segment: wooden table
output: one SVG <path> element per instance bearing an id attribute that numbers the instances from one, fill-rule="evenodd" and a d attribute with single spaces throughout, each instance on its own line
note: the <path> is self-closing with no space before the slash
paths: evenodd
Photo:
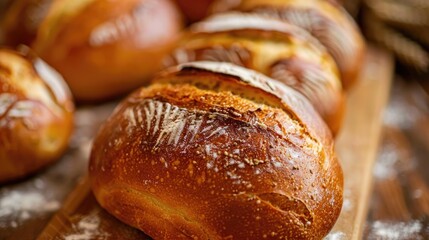
<path id="1" fill-rule="evenodd" d="M 372 240 L 381 239 L 409 239 L 418 240 L 429 239 L 429 96 L 414 79 L 409 77 L 405 79 L 398 75 L 394 85 L 390 100 L 384 118 L 382 142 L 375 165 L 373 169 L 374 183 L 370 204 L 370 209 L 366 223 L 366 228 L 364 238 Z"/>

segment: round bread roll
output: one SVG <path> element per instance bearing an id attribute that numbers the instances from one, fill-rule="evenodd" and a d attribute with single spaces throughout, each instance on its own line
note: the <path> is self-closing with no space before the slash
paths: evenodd
<path id="1" fill-rule="evenodd" d="M 34 48 L 37 53 L 64 76 L 77 100 L 84 101 L 98 101 L 117 96 L 142 85 L 162 66 L 162 60 L 171 49 L 182 26 L 181 15 L 174 3 L 169 0 L 75 0 L 57 0 L 51 7 L 47 16 L 40 26 Z"/>
<path id="2" fill-rule="evenodd" d="M 347 90 L 354 84 L 358 77 L 363 63 L 363 59 L 365 51 L 365 42 L 357 26 L 354 21 L 340 5 L 334 1 L 318 0 L 216 0 L 212 6 L 212 11 L 217 12 L 231 10 L 236 10 L 246 12 L 252 12 L 267 16 L 281 19 L 305 29 L 321 42 L 328 50 L 335 60 L 338 65 L 341 75 L 343 85 Z"/>
<path id="3" fill-rule="evenodd" d="M 41 23 L 45 17 L 49 8 L 53 1 L 54 0 L 13 0 L 10 6 L 7 10 L 0 24 L 2 39 L 1 44 L 15 47 L 21 44 L 30 45 L 34 41 L 39 27 Z"/>
<path id="4" fill-rule="evenodd" d="M 70 93 L 61 76 L 42 61 L 24 52 L 17 52 L 0 48 L 0 167 L 0 182 L 10 181 L 27 175 L 51 163 L 60 157 L 66 148 L 70 137 L 73 125 L 73 112 L 74 108 Z"/>
<path id="5" fill-rule="evenodd" d="M 213 1 L 214 0 L 197 0 L 199 1 L 191 0 L 176 0 L 177 3 L 180 8 L 189 22 L 194 22 L 198 21 L 202 19 L 208 14 L 208 10 L 210 5 Z"/>
<path id="6" fill-rule="evenodd" d="M 169 57 L 165 59 L 165 64 L 170 66 L 193 61 L 208 61 L 229 62 L 255 70 L 280 81 L 300 92 L 307 97 L 328 125 L 335 136 L 339 130 L 344 116 L 344 96 L 336 64 L 324 47 L 315 39 L 304 30 L 300 28 L 279 20 L 264 17 L 253 14 L 233 13 L 226 13 L 213 16 L 199 23 L 194 24 L 189 31 Z"/>
<path id="7" fill-rule="evenodd" d="M 94 194 L 102 207 L 122 221 L 141 230 L 155 239 L 320 239 L 328 233 L 333 226 L 341 210 L 343 181 L 342 171 L 334 153 L 332 137 L 329 130 L 307 100 L 298 92 L 260 74 L 228 63 L 194 62 L 169 69 L 154 79 L 154 83 L 148 87 L 140 89 L 123 101 L 103 126 L 95 139 L 90 159 L 89 173 Z"/>

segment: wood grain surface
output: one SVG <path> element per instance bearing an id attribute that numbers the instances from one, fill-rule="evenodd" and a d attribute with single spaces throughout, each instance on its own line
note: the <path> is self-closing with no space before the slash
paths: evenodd
<path id="1" fill-rule="evenodd" d="M 364 239 L 373 240 L 384 239 L 411 240 L 420 240 L 429 239 L 429 128 L 429 96 L 413 76 L 402 77 L 397 75 L 388 105 L 385 111 L 384 117 L 382 143 L 378 152 L 378 156 L 373 169 L 374 182 L 365 232 Z"/>

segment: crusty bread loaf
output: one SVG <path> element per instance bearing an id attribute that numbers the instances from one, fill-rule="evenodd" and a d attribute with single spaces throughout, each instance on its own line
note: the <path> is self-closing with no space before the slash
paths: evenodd
<path id="1" fill-rule="evenodd" d="M 106 210 L 124 222 L 141 230 L 155 239 L 321 239 L 333 226 L 341 210 L 343 179 L 341 169 L 334 153 L 332 136 L 328 128 L 307 100 L 296 91 L 258 73 L 228 63 L 194 62 L 169 69 L 155 78 L 152 85 L 137 91 L 123 101 L 100 130 L 95 140 L 90 159 L 89 173 L 93 190 L 98 201 Z"/>
<path id="2" fill-rule="evenodd" d="M 318 0 L 221 0 L 216 0 L 212 6 L 212 12 L 218 12 L 230 10 L 234 10 L 246 12 L 252 12 L 271 17 L 278 18 L 306 29 L 326 47 L 336 61 L 337 62 L 341 75 L 344 88 L 349 89 L 357 79 L 362 66 L 365 49 L 365 42 L 357 26 L 353 20 L 343 8 L 334 1 Z"/>
<path id="3" fill-rule="evenodd" d="M 56 0 L 52 5 L 38 32 L 36 40 L 33 46 L 36 52 L 49 64 L 59 71 L 68 83 L 76 99 L 80 101 L 100 101 L 120 95 L 139 87 L 147 82 L 153 74 L 160 70 L 163 58 L 171 50 L 182 27 L 181 17 L 178 9 L 171 0 L 72 0 Z"/>
<path id="4" fill-rule="evenodd" d="M 0 48 L 0 177 L 0 182 L 12 180 L 27 175 L 59 158 L 67 146 L 73 125 L 72 116 L 74 107 L 69 91 L 62 78 L 52 69 L 39 59 L 32 57 L 28 52 L 17 52 Z"/>
<path id="5" fill-rule="evenodd" d="M 166 61 L 166 65 L 174 65 L 187 62 L 204 60 L 208 61 L 229 62 L 255 70 L 276 79 L 297 90 L 307 97 L 326 122 L 335 135 L 341 127 L 344 110 L 344 101 L 343 92 L 336 64 L 323 46 L 305 30 L 280 20 L 272 19 L 253 14 L 233 13 L 226 13 L 213 16 L 190 27 L 189 33 L 185 35 L 177 48 Z"/>

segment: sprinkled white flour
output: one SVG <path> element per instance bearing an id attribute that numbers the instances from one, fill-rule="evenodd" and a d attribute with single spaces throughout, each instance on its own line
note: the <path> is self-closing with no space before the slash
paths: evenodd
<path id="1" fill-rule="evenodd" d="M 327 236 L 326 236 L 324 240 L 341 240 L 346 239 L 346 234 L 342 232 L 332 232 Z"/>
<path id="2" fill-rule="evenodd" d="M 419 240 L 424 238 L 419 234 L 422 230 L 423 226 L 419 221 L 407 222 L 399 222 L 393 223 L 377 221 L 372 224 L 371 228 L 371 232 L 368 239 L 378 239 L 401 240 L 410 239 Z"/>
<path id="3" fill-rule="evenodd" d="M 64 236 L 64 240 L 80 240 L 101 239 L 106 239 L 110 236 L 109 235 L 108 233 L 102 232 L 99 230 L 100 223 L 100 219 L 97 212 L 93 212 L 93 213 L 81 219 L 77 224 L 73 226 L 73 233 L 66 236 Z"/>
<path id="4" fill-rule="evenodd" d="M 408 129 L 414 125 L 417 119 L 424 117 L 424 110 L 420 109 L 405 99 L 404 100 L 406 94 L 403 94 L 404 89 L 394 89 L 394 93 L 393 91 L 391 95 L 396 97 L 391 98 L 390 102 L 388 106 L 385 110 L 383 120 L 385 125 L 390 126 L 394 126 L 399 127 L 402 129 Z M 423 94 L 417 91 L 413 91 L 413 95 L 415 95 L 415 99 L 419 99 L 420 101 L 425 102 L 426 96 L 423 92 Z"/>
<path id="5" fill-rule="evenodd" d="M 347 198 L 344 198 L 343 204 L 343 208 L 342 210 L 347 212 L 351 210 L 352 210 L 353 206 L 351 200 Z"/>
<path id="6" fill-rule="evenodd" d="M 351 199 L 351 190 L 349 189 L 345 189 L 344 192 L 343 199 L 344 197 L 343 202 L 342 211 L 343 211 L 347 212 L 352 210 L 353 208 L 353 203 Z"/>
<path id="7" fill-rule="evenodd" d="M 379 155 L 378 159 L 375 163 L 373 171 L 374 176 L 379 179 L 390 179 L 396 177 L 397 173 L 395 166 L 398 163 L 399 159 L 398 153 L 396 149 L 396 146 L 390 145 L 385 145 Z"/>
<path id="8" fill-rule="evenodd" d="M 17 227 L 21 222 L 25 220 L 44 213 L 51 212 L 56 210 L 60 207 L 60 203 L 55 200 L 50 200 L 46 198 L 43 194 L 36 191 L 29 192 L 13 191 L 3 193 L 3 196 L 0 196 L 0 228 L 5 227 Z M 43 184 L 41 181 L 36 182 L 39 186 Z"/>

